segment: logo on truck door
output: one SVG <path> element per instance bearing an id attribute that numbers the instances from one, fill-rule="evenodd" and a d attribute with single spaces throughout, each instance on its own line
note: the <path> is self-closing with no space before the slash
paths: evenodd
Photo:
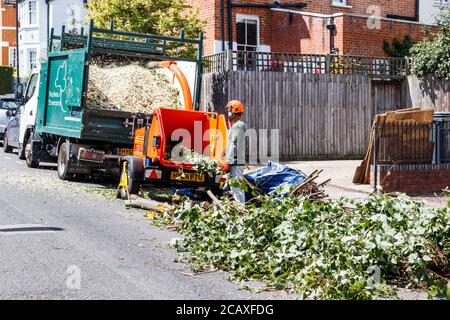
<path id="1" fill-rule="evenodd" d="M 67 63 L 65 60 L 58 68 L 54 85 L 52 89 L 49 93 L 49 100 L 48 102 L 50 106 L 60 107 L 62 112 L 66 113 L 68 112 L 63 105 L 63 99 L 66 95 L 67 83 Z"/>

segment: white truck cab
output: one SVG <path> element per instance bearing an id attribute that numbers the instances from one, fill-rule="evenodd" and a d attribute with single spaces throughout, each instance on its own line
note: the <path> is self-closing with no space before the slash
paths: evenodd
<path id="1" fill-rule="evenodd" d="M 18 149 L 18 155 L 21 160 L 25 160 L 25 150 L 27 144 L 31 138 L 30 134 L 34 128 L 38 101 L 39 83 L 39 69 L 35 67 L 25 87 L 25 91 L 23 85 L 19 85 L 16 91 L 17 100 L 21 101 L 21 103 L 14 115 L 14 116 L 8 123 L 3 146 L 5 152 L 11 152 L 13 147 Z"/>
<path id="2" fill-rule="evenodd" d="M 37 67 L 32 73 L 27 84 L 26 89 L 23 96 L 24 101 L 20 123 L 19 136 L 19 156 L 23 148 L 24 151 L 26 145 L 28 141 L 30 131 L 34 127 L 35 123 L 38 100 L 39 86 L 39 71 L 40 71 Z"/>

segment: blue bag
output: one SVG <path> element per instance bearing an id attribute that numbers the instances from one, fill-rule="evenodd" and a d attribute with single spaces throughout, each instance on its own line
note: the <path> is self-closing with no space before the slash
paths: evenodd
<path id="1" fill-rule="evenodd" d="M 251 172 L 244 175 L 244 177 L 249 183 L 262 191 L 267 194 L 271 194 L 281 187 L 285 187 L 288 188 L 292 186 L 300 184 L 307 176 L 302 171 L 293 169 L 281 164 L 269 161 L 267 166 L 263 167 Z"/>

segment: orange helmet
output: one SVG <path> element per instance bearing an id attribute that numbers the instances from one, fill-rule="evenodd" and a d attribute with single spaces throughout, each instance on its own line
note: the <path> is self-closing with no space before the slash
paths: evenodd
<path id="1" fill-rule="evenodd" d="M 233 100 L 227 103 L 226 110 L 234 114 L 244 113 L 244 107 L 243 103 L 237 100 Z"/>

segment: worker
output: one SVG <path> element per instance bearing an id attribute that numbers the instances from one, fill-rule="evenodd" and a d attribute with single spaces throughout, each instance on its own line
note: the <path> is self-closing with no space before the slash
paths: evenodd
<path id="1" fill-rule="evenodd" d="M 226 106 L 227 117 L 230 123 L 230 127 L 227 139 L 226 158 L 226 162 L 222 164 L 222 169 L 226 172 L 230 173 L 231 178 L 242 178 L 245 166 L 245 135 L 247 128 L 246 124 L 242 119 L 244 111 L 244 106 L 240 101 L 232 100 Z M 231 187 L 231 192 L 235 200 L 241 203 L 245 203 L 245 191 L 240 188 Z"/>

